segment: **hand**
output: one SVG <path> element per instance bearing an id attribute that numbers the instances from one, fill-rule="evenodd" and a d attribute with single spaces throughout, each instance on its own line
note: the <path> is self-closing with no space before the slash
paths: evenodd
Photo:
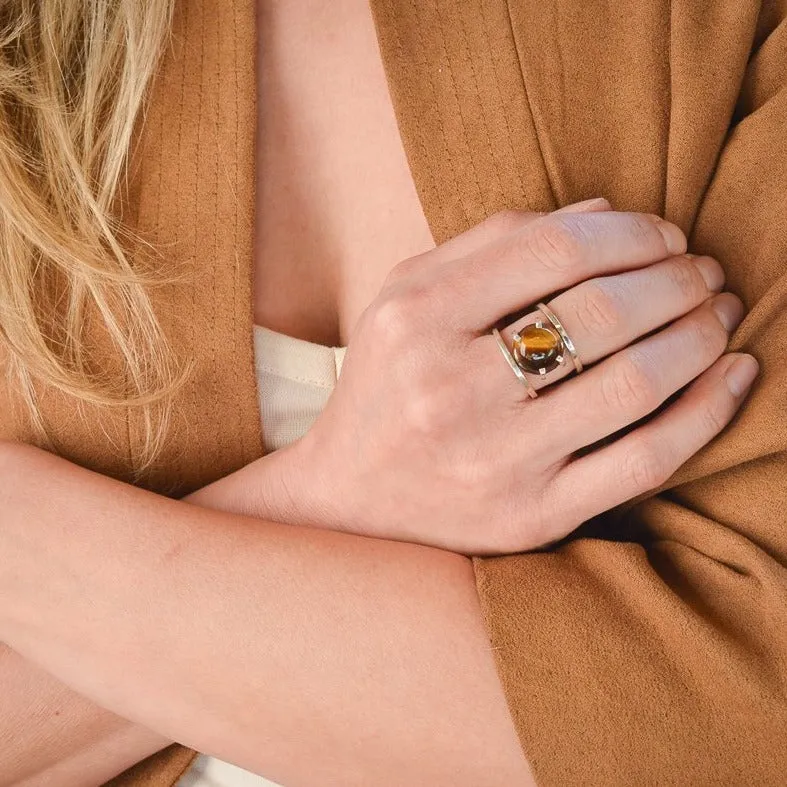
<path id="1" fill-rule="evenodd" d="M 720 265 L 710 258 L 685 256 L 686 238 L 675 225 L 645 214 L 612 212 L 603 200 L 546 215 L 503 212 L 431 252 L 397 265 L 353 332 L 338 386 L 312 430 L 279 458 L 282 480 L 293 503 L 291 521 L 385 538 L 413 541 L 472 554 L 509 553 L 537 548 L 563 537 L 587 519 L 658 486 L 723 428 L 739 407 L 758 369 L 751 356 L 722 354 L 744 311 L 740 300 L 731 294 L 718 294 L 725 280 Z M 505 360 L 489 329 L 538 301 L 546 301 L 560 319 L 588 370 L 556 384 L 573 368 L 570 363 L 533 384 L 547 386 L 532 400 Z M 692 380 L 693 384 L 661 413 L 614 440 L 595 445 L 643 419 Z M 509 346 L 517 328 L 533 320 L 525 316 L 500 331 Z"/>

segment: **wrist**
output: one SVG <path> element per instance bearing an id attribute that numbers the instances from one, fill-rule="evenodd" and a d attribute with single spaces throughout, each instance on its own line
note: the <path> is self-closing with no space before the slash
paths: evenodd
<path id="1" fill-rule="evenodd" d="M 278 485 L 283 501 L 283 518 L 276 520 L 289 524 L 298 524 L 363 536 L 380 537 L 368 525 L 370 506 L 363 501 L 363 487 L 347 460 L 347 454 L 336 451 L 334 445 L 314 428 L 301 439 L 277 453 L 281 454 L 278 466 Z"/>
<path id="2" fill-rule="evenodd" d="M 320 508 L 314 505 L 314 489 L 310 487 L 308 480 L 311 463 L 309 446 L 302 440 L 258 459 L 229 475 L 189 495 L 186 501 L 203 507 L 285 524 L 323 526 L 321 518 L 314 513 Z"/>

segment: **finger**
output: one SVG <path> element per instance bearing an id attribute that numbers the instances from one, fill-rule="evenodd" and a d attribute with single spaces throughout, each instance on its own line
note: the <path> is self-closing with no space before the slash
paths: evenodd
<path id="1" fill-rule="evenodd" d="M 475 253 L 438 267 L 436 275 L 449 284 L 453 315 L 460 327 L 481 333 L 506 316 L 541 300 L 558 291 L 595 276 L 640 268 L 674 255 L 683 254 L 686 249 L 686 237 L 676 225 L 646 214 L 603 211 L 597 212 L 550 214 L 531 221 L 520 231 L 501 238 Z"/>
<path id="2" fill-rule="evenodd" d="M 758 372 L 758 363 L 751 355 L 729 354 L 719 360 L 692 384 L 679 399 L 651 421 L 611 444 L 571 462 L 554 478 L 552 492 L 556 499 L 575 505 L 571 519 L 575 522 L 585 521 L 598 514 L 661 486 L 690 458 L 722 431 L 742 404 Z"/>
<path id="3" fill-rule="evenodd" d="M 573 213 L 582 213 L 607 211 L 611 209 L 611 205 L 608 200 L 602 197 L 598 197 L 565 206 L 555 211 L 556 214 Z"/>
<path id="4" fill-rule="evenodd" d="M 544 412 L 542 418 L 554 420 L 563 434 L 561 449 L 566 455 L 595 443 L 649 415 L 672 395 L 708 369 L 726 349 L 730 333 L 742 319 L 744 308 L 740 300 L 730 293 L 723 293 L 661 331 L 619 352 L 580 375 L 544 390 L 536 403 Z"/>
<path id="5" fill-rule="evenodd" d="M 483 221 L 464 232 L 443 243 L 435 249 L 428 252 L 430 264 L 453 260 L 469 255 L 484 247 L 509 235 L 522 231 L 529 223 L 548 214 L 544 212 L 531 212 L 516 210 L 504 210 L 493 214 Z M 604 198 L 595 198 L 561 208 L 555 213 L 584 213 L 610 210 L 611 204 Z"/>
<path id="6" fill-rule="evenodd" d="M 637 339 L 678 318 L 694 309 L 723 287 L 725 274 L 718 262 L 709 257 L 675 257 L 639 270 L 586 281 L 566 291 L 547 304 L 559 318 L 572 341 L 583 364 L 593 363 L 627 346 Z M 567 356 L 566 362 L 543 378 L 533 377 L 532 384 L 536 389 L 553 383 L 569 374 L 575 368 Z M 511 347 L 515 333 L 534 322 L 532 313 L 504 328 L 500 333 Z"/>

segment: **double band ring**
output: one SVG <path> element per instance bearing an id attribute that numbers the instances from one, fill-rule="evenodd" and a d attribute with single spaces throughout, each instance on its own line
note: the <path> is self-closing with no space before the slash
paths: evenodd
<path id="1" fill-rule="evenodd" d="M 538 394 L 526 375 L 536 375 L 543 380 L 551 372 L 566 364 L 568 355 L 577 373 L 583 371 L 583 365 L 573 342 L 556 314 L 545 303 L 538 303 L 534 321 L 521 328 L 513 337 L 513 350 L 509 349 L 498 330 L 493 328 L 493 334 L 505 358 L 515 375 L 525 386 L 529 396 L 534 399 Z"/>

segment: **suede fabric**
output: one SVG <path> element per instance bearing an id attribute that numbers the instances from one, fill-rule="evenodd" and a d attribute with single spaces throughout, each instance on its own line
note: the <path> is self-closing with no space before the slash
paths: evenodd
<path id="1" fill-rule="evenodd" d="M 660 492 L 586 526 L 554 548 L 538 553 L 474 560 L 478 589 L 499 671 L 521 742 L 540 785 L 784 784 L 787 777 L 787 439 L 787 92 L 787 3 L 726 1 L 582 2 L 563 0 L 447 0 L 434 3 L 376 3 L 382 45 L 414 177 L 437 240 L 447 239 L 501 206 L 547 210 L 591 196 L 605 195 L 615 207 L 661 213 L 688 232 L 691 251 L 715 255 L 726 268 L 729 288 L 742 296 L 750 312 L 732 339 L 732 348 L 753 353 L 762 362 L 762 377 L 735 423 L 690 462 Z"/>
<path id="2" fill-rule="evenodd" d="M 541 785 L 784 784 L 787 772 L 787 403 L 787 0 L 617 0 L 372 0 L 382 54 L 412 173 L 435 239 L 442 242 L 502 208 L 546 209 L 603 194 L 618 208 L 662 213 L 689 232 L 691 251 L 716 255 L 750 311 L 731 343 L 759 357 L 763 376 L 734 424 L 689 463 L 662 491 L 586 526 L 560 544 L 543 552 L 474 560 L 477 584 L 498 669 L 524 750 Z M 135 148 L 126 217 L 181 274 L 180 281 L 155 291 L 156 305 L 176 350 L 194 364 L 167 450 L 140 482 L 153 490 L 181 495 L 252 461 L 263 450 L 253 367 L 251 291 L 255 133 L 254 0 L 180 0 L 173 38 Z M 77 412 L 70 402 L 45 391 L 45 413 L 58 453 L 105 473 L 130 480 L 141 427 L 131 413 Z M 175 746 L 112 783 L 154 787 L 174 785 L 192 754 Z M 34 440 L 10 390 L 0 414 L 0 435 Z"/>

